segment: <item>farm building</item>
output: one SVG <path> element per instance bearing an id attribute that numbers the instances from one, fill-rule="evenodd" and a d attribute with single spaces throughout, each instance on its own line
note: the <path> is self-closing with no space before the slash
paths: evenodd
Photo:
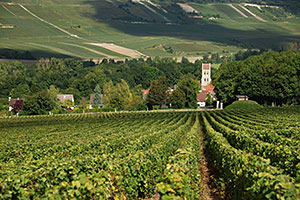
<path id="1" fill-rule="evenodd" d="M 60 103 L 63 103 L 68 100 L 72 102 L 74 102 L 74 98 L 72 94 L 58 94 L 57 97 L 58 98 Z"/>
<path id="2" fill-rule="evenodd" d="M 9 111 L 16 111 L 18 112 L 19 110 L 23 110 L 23 107 L 24 103 L 23 99 L 17 98 L 13 98 L 9 97 Z"/>
<path id="3" fill-rule="evenodd" d="M 244 95 L 236 95 L 236 100 L 238 101 L 247 100 L 250 98 L 248 96 Z"/>

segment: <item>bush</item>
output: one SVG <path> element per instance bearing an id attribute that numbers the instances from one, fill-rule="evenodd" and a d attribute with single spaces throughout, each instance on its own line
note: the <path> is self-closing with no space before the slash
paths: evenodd
<path id="1" fill-rule="evenodd" d="M 59 109 L 55 109 L 51 111 L 51 113 L 56 114 L 62 114 L 67 113 L 69 112 L 62 108 Z"/>
<path id="2" fill-rule="evenodd" d="M 243 100 L 241 101 L 236 101 L 234 102 L 230 105 L 225 108 L 226 110 L 231 109 L 256 109 L 264 107 L 260 105 L 255 101 L 251 100 Z"/>

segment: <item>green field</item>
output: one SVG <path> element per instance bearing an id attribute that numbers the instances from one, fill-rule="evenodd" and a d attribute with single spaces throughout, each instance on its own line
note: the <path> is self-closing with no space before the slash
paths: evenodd
<path id="1" fill-rule="evenodd" d="M 59 57 L 77 57 L 83 59 L 100 59 L 105 57 L 112 58 L 125 58 L 130 56 L 117 52 L 99 47 L 89 45 L 85 43 L 111 43 L 138 51 L 148 56 L 176 57 L 181 56 L 190 57 L 201 56 L 209 52 L 223 54 L 223 51 L 233 53 L 245 48 L 271 48 L 283 42 L 291 42 L 300 40 L 300 26 L 298 17 L 284 13 L 276 18 L 276 12 L 265 8 L 261 11 L 252 7 L 247 8 L 268 22 L 262 22 L 256 19 L 237 5 L 232 5 L 246 14 L 248 18 L 242 16 L 227 4 L 206 4 L 188 3 L 202 15 L 219 15 L 220 17 L 214 20 L 194 18 L 177 7 L 167 3 L 162 3 L 160 8 L 146 2 L 142 4 L 123 1 L 91 1 L 77 0 L 73 1 L 35 0 L 15 0 L 13 1 L 5 1 L 0 3 L 0 25 L 12 25 L 14 28 L 0 28 L 0 52 L 6 49 L 13 49 L 23 51 L 29 51 L 37 58 L 54 56 Z M 173 48 L 171 52 L 160 46 Z"/>
<path id="2" fill-rule="evenodd" d="M 212 190 L 205 190 L 204 176 L 214 176 L 217 184 L 222 184 L 225 193 L 219 193 L 223 198 L 244 199 L 298 199 L 300 194 L 300 174 L 299 163 L 300 159 L 299 144 L 299 117 L 300 107 L 291 108 L 206 111 L 184 111 L 111 113 L 91 114 L 75 114 L 48 116 L 36 116 L 0 119 L 0 199 L 30 199 L 34 198 L 45 199 L 70 199 L 74 198 L 89 199 L 143 199 L 158 195 L 162 199 L 202 199 L 212 194 Z M 213 167 L 216 174 L 204 174 L 200 171 L 204 166 Z M 210 164 L 206 166 L 206 158 Z"/>

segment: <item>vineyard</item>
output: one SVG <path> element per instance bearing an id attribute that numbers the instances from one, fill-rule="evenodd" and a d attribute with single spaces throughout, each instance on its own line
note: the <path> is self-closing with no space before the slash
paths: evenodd
<path id="1" fill-rule="evenodd" d="M 300 199 L 300 153 L 299 149 L 300 131 L 300 107 L 287 108 L 261 109 L 247 111 L 236 110 L 208 111 L 104 113 L 96 114 L 78 114 L 47 116 L 34 116 L 14 118 L 0 118 L 0 199 L 160 199 L 203 199 L 203 174 L 200 169 L 204 159 L 208 161 L 215 172 L 214 176 L 223 191 L 223 199 Z"/>

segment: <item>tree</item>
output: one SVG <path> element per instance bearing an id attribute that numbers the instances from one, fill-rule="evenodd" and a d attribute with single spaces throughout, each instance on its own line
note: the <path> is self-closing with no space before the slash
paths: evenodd
<path id="1" fill-rule="evenodd" d="M 30 88 L 29 88 L 28 84 L 19 84 L 17 87 L 12 89 L 9 95 L 11 96 L 9 97 L 16 98 L 23 98 L 27 96 L 30 92 Z"/>
<path id="2" fill-rule="evenodd" d="M 70 100 L 66 100 L 62 103 L 62 107 L 66 108 L 70 108 L 74 106 L 74 102 Z"/>
<path id="3" fill-rule="evenodd" d="M 24 109 L 28 114 L 32 115 L 36 115 L 45 114 L 53 109 L 57 108 L 57 102 L 58 102 L 57 98 L 52 96 L 48 91 L 44 90 L 45 91 L 36 92 L 38 93 L 29 96 L 25 99 L 24 104 Z"/>
<path id="4" fill-rule="evenodd" d="M 178 87 L 177 89 L 181 91 L 184 95 L 185 99 L 184 106 L 187 108 L 197 108 L 197 100 L 196 102 L 197 95 L 199 88 L 198 89 L 199 85 L 198 82 L 193 75 L 189 74 L 187 75 L 183 75 L 179 81 L 178 83 Z"/>
<path id="5" fill-rule="evenodd" d="M 281 53 L 269 51 L 257 56 L 252 56 L 243 61 L 226 63 L 222 64 L 214 77 L 213 83 L 215 84 L 215 90 L 218 98 L 228 104 L 234 101 L 236 95 L 241 94 L 247 95 L 251 99 L 256 101 L 261 104 L 269 104 L 274 103 L 278 105 L 295 102 L 300 93 L 299 70 L 299 63 L 296 58 L 297 54 L 293 52 L 281 52 Z"/>
<path id="6" fill-rule="evenodd" d="M 100 95 L 101 93 L 101 89 L 99 85 L 100 84 L 97 84 L 94 90 L 95 94 L 95 96 L 93 100 L 93 102 L 97 107 L 101 107 L 100 106 L 102 103 L 102 99 Z"/>
<path id="7" fill-rule="evenodd" d="M 132 94 L 126 81 L 122 79 L 119 81 L 121 82 L 114 85 L 112 81 L 110 81 L 104 85 L 104 101 L 105 103 L 108 107 L 120 109 L 129 108 L 133 98 L 132 95 Z"/>
<path id="8" fill-rule="evenodd" d="M 116 86 L 117 92 L 117 96 L 119 96 L 119 98 L 123 100 L 124 104 L 124 108 L 129 108 L 131 103 L 133 99 L 132 94 L 126 81 L 122 79 L 121 78 L 120 84 L 119 82 Z"/>
<path id="9" fill-rule="evenodd" d="M 152 106 L 157 105 L 161 105 L 166 103 L 169 95 L 168 94 L 168 86 L 166 77 L 161 77 L 157 80 L 155 80 L 151 81 L 150 90 L 148 95 L 147 98 L 148 103 Z"/>
<path id="10" fill-rule="evenodd" d="M 184 108 L 186 100 L 185 95 L 181 90 L 177 89 L 175 89 L 170 96 L 170 99 L 171 107 L 177 109 Z"/>
<path id="11" fill-rule="evenodd" d="M 85 97 L 82 97 L 80 101 L 79 106 L 80 108 L 85 109 L 87 107 L 88 101 Z"/>
<path id="12" fill-rule="evenodd" d="M 213 105 L 213 99 L 211 95 L 212 94 L 207 94 L 207 96 L 205 100 L 206 105 L 209 106 Z"/>

